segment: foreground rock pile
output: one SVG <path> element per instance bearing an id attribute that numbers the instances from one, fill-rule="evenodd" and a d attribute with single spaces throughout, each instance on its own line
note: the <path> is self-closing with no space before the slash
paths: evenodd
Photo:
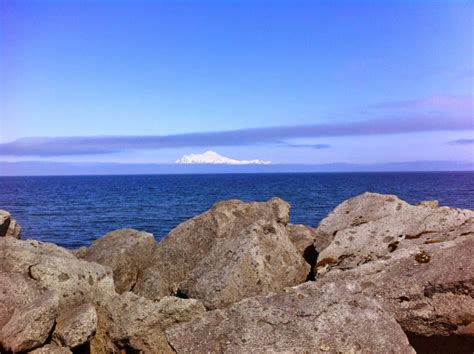
<path id="1" fill-rule="evenodd" d="M 48 243 L 19 239 L 20 228 L 7 212 L 0 211 L 0 352 L 67 353 L 178 353 L 321 352 L 340 353 L 374 352 L 385 353 L 445 352 L 472 353 L 474 345 L 474 211 L 437 206 L 436 202 L 424 202 L 412 206 L 394 196 L 366 193 L 342 203 L 315 228 L 289 224 L 289 205 L 277 197 L 265 202 L 244 203 L 234 200 L 217 203 L 208 211 L 181 224 L 158 244 L 150 233 L 129 229 L 114 231 L 95 241 L 90 247 L 72 251 Z"/>

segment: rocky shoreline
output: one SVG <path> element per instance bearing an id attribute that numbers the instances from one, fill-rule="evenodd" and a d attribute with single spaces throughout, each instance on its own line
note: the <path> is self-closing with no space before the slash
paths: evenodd
<path id="1" fill-rule="evenodd" d="M 472 353 L 474 346 L 474 211 L 441 207 L 434 200 L 411 205 L 392 195 L 365 193 L 339 204 L 316 228 L 289 224 L 290 205 L 277 197 L 264 202 L 246 203 L 234 200 L 217 203 L 210 210 L 179 225 L 157 244 L 152 234 L 131 229 L 113 231 L 95 241 L 90 247 L 71 251 L 49 243 L 20 239 L 21 229 L 8 212 L 0 210 L 0 352 L 72 353 L 272 353 L 276 352 L 307 353 L 430 353 L 443 352 Z"/>

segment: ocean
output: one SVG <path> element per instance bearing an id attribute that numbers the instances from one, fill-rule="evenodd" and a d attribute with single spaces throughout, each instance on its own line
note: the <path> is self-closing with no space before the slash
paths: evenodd
<path id="1" fill-rule="evenodd" d="M 257 174 L 167 175 L 24 177 L 0 177 L 0 209 L 8 210 L 22 227 L 22 238 L 30 238 L 54 243 L 71 249 L 88 245 L 94 240 L 112 230 L 128 227 L 150 232 L 159 240 L 180 223 L 207 210 L 216 202 L 228 199 L 238 199 L 246 201 L 262 201 L 277 196 L 291 203 L 290 222 L 314 226 L 342 201 L 366 191 L 394 194 L 411 203 L 423 200 L 438 199 L 441 205 L 474 209 L 474 172 L 418 172 L 414 173 L 311 173 Z"/>

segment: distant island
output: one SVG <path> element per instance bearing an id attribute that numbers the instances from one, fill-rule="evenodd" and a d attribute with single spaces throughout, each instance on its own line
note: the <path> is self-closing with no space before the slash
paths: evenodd
<path id="1" fill-rule="evenodd" d="M 226 157 L 221 155 L 216 152 L 212 151 L 207 151 L 201 154 L 195 154 L 183 155 L 180 159 L 176 160 L 176 163 L 181 164 L 217 164 L 240 165 L 246 165 L 251 164 L 266 165 L 271 163 L 271 161 L 265 161 L 256 159 L 252 160 L 239 160 Z"/>

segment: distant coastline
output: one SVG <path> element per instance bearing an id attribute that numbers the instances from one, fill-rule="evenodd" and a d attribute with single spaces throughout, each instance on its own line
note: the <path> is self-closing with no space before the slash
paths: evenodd
<path id="1" fill-rule="evenodd" d="M 457 171 L 474 171 L 474 162 L 452 161 L 423 161 L 368 164 L 337 163 L 312 165 L 306 164 L 233 165 L 199 164 L 150 164 L 138 163 L 134 164 L 116 163 L 76 163 L 32 161 L 24 161 L 22 162 L 0 162 L 0 176 L 50 176 L 65 175 L 130 175 L 153 174 L 199 174 L 244 173 L 277 173 L 356 172 L 416 172 Z"/>

